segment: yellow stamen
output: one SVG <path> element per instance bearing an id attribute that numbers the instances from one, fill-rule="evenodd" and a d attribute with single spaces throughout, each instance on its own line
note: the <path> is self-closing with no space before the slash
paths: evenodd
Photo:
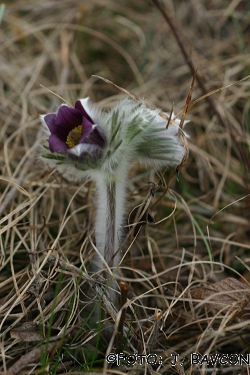
<path id="1" fill-rule="evenodd" d="M 78 126 L 71 130 L 68 135 L 65 143 L 71 148 L 77 145 L 78 144 L 81 137 L 82 131 L 82 125 L 78 125 Z"/>

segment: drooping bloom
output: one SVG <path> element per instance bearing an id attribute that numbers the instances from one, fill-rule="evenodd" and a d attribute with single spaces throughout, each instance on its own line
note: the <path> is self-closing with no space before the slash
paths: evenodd
<path id="1" fill-rule="evenodd" d="M 119 248 L 122 236 L 121 229 L 124 217 L 125 197 L 129 168 L 132 162 L 137 161 L 148 167 L 157 169 L 170 166 L 176 167 L 180 165 L 187 154 L 187 150 L 183 142 L 185 135 L 179 127 L 181 120 L 168 121 L 160 115 L 160 111 L 150 108 L 144 103 L 128 98 L 120 101 L 114 108 L 107 112 L 102 111 L 87 98 L 76 101 L 74 109 L 66 105 L 61 106 L 56 114 L 48 114 L 40 117 L 49 136 L 48 140 L 50 153 L 42 156 L 48 159 L 52 167 L 57 167 L 60 172 L 69 172 L 79 180 L 87 176 L 93 179 L 96 183 L 98 193 L 95 229 L 96 247 L 99 252 L 96 269 L 106 267 L 117 267 L 121 258 L 119 252 Z"/>
<path id="2" fill-rule="evenodd" d="M 67 154 L 69 158 L 76 159 L 83 159 L 90 154 L 95 159 L 97 155 L 101 154 L 105 144 L 106 138 L 103 132 L 85 110 L 84 105 L 89 99 L 83 99 L 82 101 L 78 100 L 75 104 L 75 109 L 65 105 L 60 106 L 57 114 L 49 114 L 42 116 L 42 119 L 47 126 L 50 132 L 49 141 L 49 148 L 52 153 L 63 151 Z"/>

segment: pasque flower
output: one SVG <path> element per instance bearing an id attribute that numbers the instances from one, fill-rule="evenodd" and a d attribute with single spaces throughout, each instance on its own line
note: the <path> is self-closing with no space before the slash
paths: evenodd
<path id="1" fill-rule="evenodd" d="M 182 161 L 186 154 L 186 149 L 183 143 L 185 135 L 179 127 L 180 123 L 179 118 L 169 122 L 161 114 L 159 110 L 151 109 L 144 103 L 128 98 L 121 101 L 112 109 L 106 112 L 102 111 L 95 105 L 90 102 L 89 98 L 77 100 L 74 109 L 64 104 L 60 106 L 57 113 L 40 116 L 42 121 L 49 136 L 48 140 L 50 153 L 43 156 L 49 160 L 52 167 L 57 167 L 60 172 L 71 172 L 79 181 L 87 176 L 93 179 L 96 183 L 98 194 L 96 222 L 95 226 L 96 244 L 97 249 L 109 267 L 117 267 L 121 258 L 118 251 L 121 240 L 121 228 L 124 216 L 125 194 L 128 171 L 131 163 L 137 160 L 142 164 L 148 167 L 157 169 L 169 166 L 177 167 Z"/>
<path id="2" fill-rule="evenodd" d="M 54 153 L 60 151 L 65 151 L 70 156 L 82 159 L 88 154 L 100 154 L 105 144 L 105 135 L 97 125 L 93 121 L 84 108 L 84 102 L 89 99 L 83 99 L 82 101 L 78 100 L 75 104 L 75 108 L 72 108 L 66 105 L 62 105 L 59 109 L 57 114 L 49 114 L 42 117 L 50 132 L 49 143 L 50 152 Z"/>

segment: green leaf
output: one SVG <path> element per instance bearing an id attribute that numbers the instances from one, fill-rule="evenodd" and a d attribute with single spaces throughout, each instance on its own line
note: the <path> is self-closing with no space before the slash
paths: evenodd
<path id="1" fill-rule="evenodd" d="M 50 159 L 63 161 L 65 160 L 65 156 L 61 156 L 56 154 L 43 154 L 42 156 L 45 158 Z"/>

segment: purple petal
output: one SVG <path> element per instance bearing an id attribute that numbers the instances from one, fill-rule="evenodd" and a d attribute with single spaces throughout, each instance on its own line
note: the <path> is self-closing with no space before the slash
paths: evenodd
<path id="1" fill-rule="evenodd" d="M 86 118 L 84 117 L 82 117 L 82 130 L 81 139 L 80 137 L 79 143 L 83 143 L 86 138 L 91 134 L 93 127 L 92 123 Z"/>
<path id="2" fill-rule="evenodd" d="M 56 114 L 49 114 L 45 116 L 44 115 L 44 120 L 49 129 L 52 134 L 55 134 L 57 128 L 55 124 Z"/>
<path id="3" fill-rule="evenodd" d="M 67 150 L 69 148 L 64 141 L 59 138 L 56 134 L 51 134 L 49 138 L 49 147 L 51 152 L 53 153 L 58 151 Z"/>
<path id="4" fill-rule="evenodd" d="M 82 105 L 80 100 L 77 100 L 75 104 L 75 108 L 80 111 L 83 116 L 84 117 L 89 120 L 89 123 L 90 121 L 93 125 L 94 123 L 93 121 L 86 111 Z"/>
<path id="5" fill-rule="evenodd" d="M 67 134 L 74 128 L 82 124 L 82 117 L 81 112 L 76 109 L 68 107 L 69 106 L 63 105 L 59 108 L 55 123 L 57 125 L 56 126 L 61 128 L 60 131 L 61 131 L 65 134 Z"/>

